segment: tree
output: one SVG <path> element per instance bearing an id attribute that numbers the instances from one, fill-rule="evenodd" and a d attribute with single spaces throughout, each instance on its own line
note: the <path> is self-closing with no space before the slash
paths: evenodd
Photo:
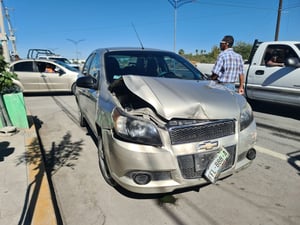
<path id="1" fill-rule="evenodd" d="M 185 53 L 183 49 L 180 49 L 178 52 L 178 54 L 183 56 L 184 54 L 185 56 Z"/>
<path id="2" fill-rule="evenodd" d="M 248 59 L 251 51 L 252 45 L 250 44 L 248 44 L 244 42 L 236 42 L 238 43 L 234 46 L 234 50 L 238 53 L 241 54 L 244 60 Z"/>
<path id="3" fill-rule="evenodd" d="M 216 60 L 220 52 L 220 50 L 218 46 L 213 46 L 210 52 L 207 53 L 206 50 L 200 50 L 200 54 L 198 54 L 198 50 L 196 51 L 196 55 L 189 54 L 185 54 L 185 51 L 182 49 L 179 50 L 179 54 L 182 55 L 189 60 L 194 62 L 207 63 L 215 63 Z M 244 42 L 237 42 L 235 46 L 233 47 L 236 52 L 242 55 L 242 56 L 244 60 L 248 59 L 251 51 L 252 45 L 253 44 L 248 44 Z"/>

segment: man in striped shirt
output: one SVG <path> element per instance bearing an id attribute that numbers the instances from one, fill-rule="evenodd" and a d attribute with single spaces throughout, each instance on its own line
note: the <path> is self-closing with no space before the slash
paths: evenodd
<path id="1" fill-rule="evenodd" d="M 239 78 L 239 83 L 238 94 L 244 94 L 244 83 L 243 60 L 241 55 L 233 51 L 234 38 L 230 35 L 225 35 L 220 44 L 220 48 L 222 52 L 219 55 L 215 64 L 213 68 L 212 73 L 211 79 L 225 86 L 230 89 L 235 91 L 235 81 Z"/>

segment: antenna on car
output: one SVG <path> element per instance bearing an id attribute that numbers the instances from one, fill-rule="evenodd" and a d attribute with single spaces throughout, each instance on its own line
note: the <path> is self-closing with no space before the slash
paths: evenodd
<path id="1" fill-rule="evenodd" d="M 140 38 L 133 23 L 132 24 L 132 25 L 137 37 L 142 48 L 143 50 L 144 48 L 144 47 Z"/>

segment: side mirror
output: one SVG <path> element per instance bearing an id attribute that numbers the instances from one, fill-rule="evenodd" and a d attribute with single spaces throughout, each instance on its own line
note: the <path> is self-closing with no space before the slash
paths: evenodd
<path id="1" fill-rule="evenodd" d="M 97 87 L 97 80 L 94 78 L 90 76 L 81 76 L 83 77 L 79 77 L 76 81 L 76 85 L 79 87 L 85 88 L 96 89 Z"/>
<path id="2" fill-rule="evenodd" d="M 61 76 L 66 73 L 61 69 L 57 68 L 55 70 L 56 73 L 59 73 L 60 77 Z"/>
<path id="3" fill-rule="evenodd" d="M 287 58 L 285 62 L 285 66 L 290 67 L 294 67 L 298 68 L 300 67 L 300 63 L 299 58 L 293 57 L 291 58 Z"/>

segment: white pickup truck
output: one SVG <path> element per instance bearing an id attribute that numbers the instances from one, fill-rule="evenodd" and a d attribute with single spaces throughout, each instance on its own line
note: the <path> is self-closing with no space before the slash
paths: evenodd
<path id="1" fill-rule="evenodd" d="M 244 65 L 245 79 L 245 97 L 254 100 L 259 100 L 297 106 L 300 106 L 300 41 L 284 41 L 260 42 L 256 40 L 252 48 L 249 59 Z M 201 72 L 211 76 L 213 64 L 207 64 L 197 63 L 196 66 Z M 267 65 L 267 63 L 276 53 L 277 61 L 281 66 Z"/>

